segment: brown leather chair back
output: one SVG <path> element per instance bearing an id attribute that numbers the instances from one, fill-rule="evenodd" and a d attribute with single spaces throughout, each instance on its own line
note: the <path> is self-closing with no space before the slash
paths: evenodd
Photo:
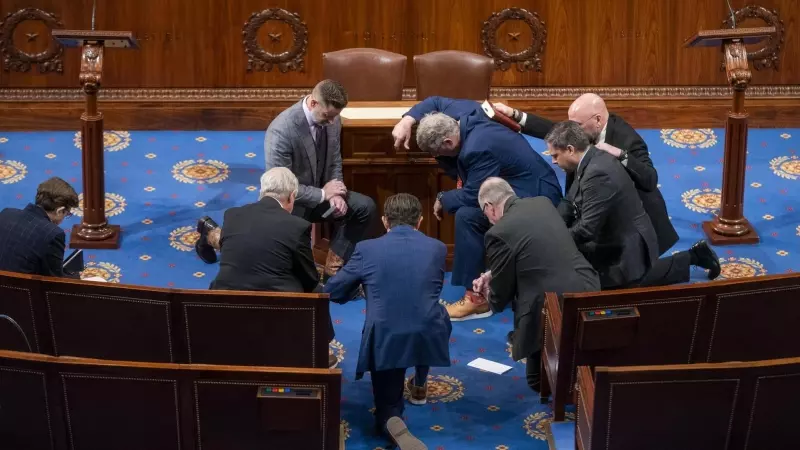
<path id="1" fill-rule="evenodd" d="M 406 68 L 407 56 L 383 50 L 371 48 L 351 48 L 323 54 L 323 74 L 325 78 L 336 80 L 344 86 L 348 93 L 348 101 L 401 101 Z"/>
<path id="2" fill-rule="evenodd" d="M 414 64 L 416 81 L 417 99 L 422 100 L 431 96 L 441 96 L 453 98 L 469 99 L 482 101 L 488 99 L 494 67 L 493 60 L 485 56 L 468 52 L 450 50 L 433 52 L 414 56 Z"/>

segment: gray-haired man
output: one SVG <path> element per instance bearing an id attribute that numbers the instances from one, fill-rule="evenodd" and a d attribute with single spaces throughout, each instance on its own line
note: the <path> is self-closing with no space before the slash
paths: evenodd
<path id="1" fill-rule="evenodd" d="M 291 170 L 299 180 L 299 186 L 294 214 L 312 222 L 331 221 L 334 225 L 334 231 L 325 266 L 325 277 L 335 274 L 349 258 L 353 251 L 355 244 L 366 237 L 376 217 L 376 204 L 371 198 L 348 190 L 343 182 L 340 142 L 341 122 L 339 115 L 348 102 L 346 90 L 334 80 L 323 80 L 315 86 L 311 94 L 278 115 L 270 124 L 266 132 L 265 143 L 266 168 L 285 167 Z"/>
<path id="2" fill-rule="evenodd" d="M 309 292 L 318 291 L 319 277 L 313 258 L 311 246 L 311 223 L 292 214 L 299 188 L 298 180 L 289 169 L 280 167 L 268 170 L 261 176 L 261 188 L 258 202 L 225 210 L 223 225 L 201 233 L 197 248 L 198 253 L 221 251 L 220 271 L 209 287 L 219 290 L 242 290 L 288 292 Z M 336 357 L 329 353 L 329 366 L 334 367 L 337 363 Z M 329 340 L 334 336 L 333 326 L 329 323 Z"/>
<path id="3" fill-rule="evenodd" d="M 501 312 L 510 303 L 514 312 L 514 331 L 508 335 L 512 348 L 512 356 L 516 361 L 527 357 L 527 380 L 530 387 L 538 392 L 540 388 L 541 340 L 541 313 L 546 291 L 559 293 L 600 291 L 600 282 L 597 273 L 577 248 L 563 220 L 550 199 L 542 196 L 518 198 L 510 184 L 501 178 L 491 177 L 482 183 L 477 200 L 487 218 L 493 225 L 485 234 L 485 245 L 489 271 L 485 272 L 473 282 L 473 289 L 488 298 L 492 311 Z"/>

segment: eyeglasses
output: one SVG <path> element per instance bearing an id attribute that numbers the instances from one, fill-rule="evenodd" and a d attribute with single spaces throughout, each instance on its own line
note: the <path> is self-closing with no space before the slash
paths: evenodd
<path id="1" fill-rule="evenodd" d="M 600 114 L 594 114 L 584 121 L 579 124 L 582 126 L 588 122 L 600 116 Z"/>
<path id="2" fill-rule="evenodd" d="M 486 215 L 486 211 L 485 211 L 487 206 L 491 203 L 487 202 L 485 202 L 482 208 L 482 212 L 485 216 Z"/>

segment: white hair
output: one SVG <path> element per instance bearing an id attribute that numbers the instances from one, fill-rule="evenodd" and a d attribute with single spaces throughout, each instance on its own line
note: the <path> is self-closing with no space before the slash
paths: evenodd
<path id="1" fill-rule="evenodd" d="M 483 182 L 479 190 L 478 199 L 479 204 L 482 210 L 488 202 L 496 207 L 511 197 L 515 195 L 513 190 L 509 183 L 501 178 L 495 177 L 490 177 Z"/>
<path id="2" fill-rule="evenodd" d="M 276 167 L 266 171 L 261 177 L 260 182 L 261 186 L 259 200 L 266 196 L 275 198 L 281 201 L 287 201 L 292 194 L 297 194 L 299 186 L 297 178 L 288 168 L 282 167 Z"/>
<path id="3" fill-rule="evenodd" d="M 439 152 L 446 138 L 451 138 L 459 135 L 459 126 L 456 120 L 442 113 L 430 113 L 422 118 L 417 128 L 416 135 L 416 141 L 420 149 L 431 153 L 435 155 Z"/>

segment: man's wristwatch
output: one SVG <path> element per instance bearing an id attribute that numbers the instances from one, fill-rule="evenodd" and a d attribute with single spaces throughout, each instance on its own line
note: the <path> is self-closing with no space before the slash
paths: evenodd
<path id="1" fill-rule="evenodd" d="M 622 150 L 620 154 L 617 158 L 621 163 L 623 166 L 627 167 L 628 157 L 628 152 L 624 150 Z"/>
<path id="2" fill-rule="evenodd" d="M 443 191 L 438 193 L 437 192 L 436 199 L 437 201 L 441 201 L 442 198 L 444 193 Z"/>

